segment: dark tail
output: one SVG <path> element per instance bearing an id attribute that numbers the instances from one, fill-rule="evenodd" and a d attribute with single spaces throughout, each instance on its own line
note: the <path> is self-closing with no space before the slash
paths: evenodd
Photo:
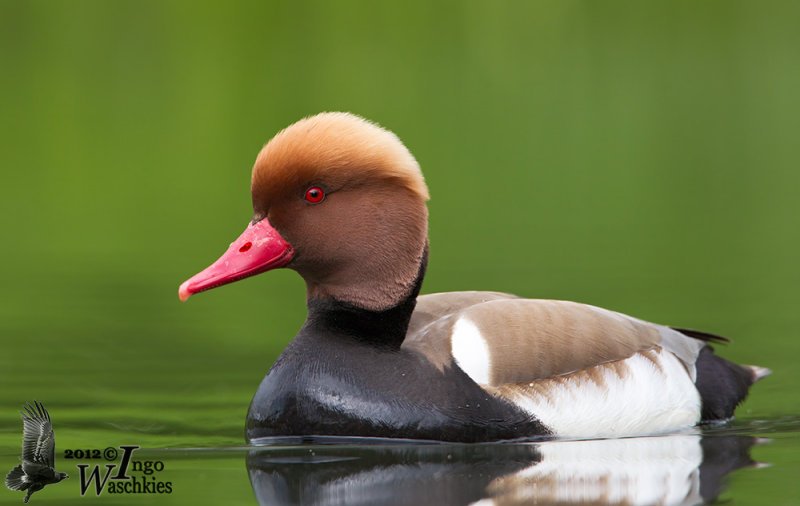
<path id="1" fill-rule="evenodd" d="M 28 484 L 23 481 L 24 472 L 21 465 L 18 465 L 10 471 L 7 475 L 5 481 L 7 487 L 12 490 L 24 490 Z"/>
<path id="2" fill-rule="evenodd" d="M 732 418 L 735 409 L 745 398 L 751 385 L 770 373 L 769 369 L 753 366 L 746 366 L 735 364 L 715 355 L 712 346 L 706 346 L 701 351 L 696 362 L 697 373 L 696 386 L 700 394 L 702 402 L 701 423 L 725 420 Z"/>

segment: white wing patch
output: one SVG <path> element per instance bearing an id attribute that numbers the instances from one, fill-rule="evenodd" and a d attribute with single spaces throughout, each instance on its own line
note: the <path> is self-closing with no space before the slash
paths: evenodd
<path id="1" fill-rule="evenodd" d="M 699 421 L 701 405 L 700 397 L 683 363 L 671 353 L 658 347 L 634 355 L 627 359 L 600 365 L 582 371 L 525 384 L 507 384 L 491 390 L 497 395 L 504 397 L 537 418 L 557 435 L 564 437 L 613 437 L 652 434 L 692 425 Z"/>
<path id="2" fill-rule="evenodd" d="M 479 384 L 488 385 L 491 367 L 488 344 L 475 324 L 466 318 L 462 317 L 456 321 L 452 328 L 451 341 L 451 352 L 457 364 L 472 380 Z"/>

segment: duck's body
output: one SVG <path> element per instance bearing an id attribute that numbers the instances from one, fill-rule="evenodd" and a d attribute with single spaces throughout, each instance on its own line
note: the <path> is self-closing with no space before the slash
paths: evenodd
<path id="1" fill-rule="evenodd" d="M 330 435 L 443 440 L 469 442 L 550 436 L 571 437 L 607 437 L 654 433 L 729 418 L 758 374 L 753 369 L 738 366 L 707 352 L 710 348 L 704 342 L 667 327 L 658 326 L 595 307 L 563 301 L 533 300 L 490 292 L 456 292 L 419 296 L 404 339 L 388 340 L 387 329 L 402 330 L 409 306 L 378 313 L 320 301 L 310 301 L 308 320 L 262 381 L 248 412 L 247 439 L 296 435 Z M 471 318 L 487 311 L 519 323 L 489 345 Z M 621 336 L 580 334 L 558 346 L 562 357 L 549 353 L 550 332 L 564 324 L 602 328 Z M 726 388 L 706 388 L 704 400 L 699 389 L 707 377 L 723 382 Z M 530 322 L 538 316 L 561 314 L 561 321 Z M 542 338 L 538 350 L 534 339 L 518 342 L 526 334 Z M 517 306 L 518 312 L 497 312 L 504 306 Z M 492 368 L 492 357 L 507 367 Z M 462 306 L 442 306 L 449 300 Z"/>
<path id="2" fill-rule="evenodd" d="M 261 151 L 253 172 L 254 221 L 218 262 L 180 286 L 181 297 L 284 265 L 298 271 L 307 281 L 309 319 L 263 380 L 251 404 L 247 422 L 247 438 L 301 435 L 331 435 L 445 440 L 471 442 L 547 436 L 593 437 L 647 434 L 730 417 L 752 383 L 769 372 L 763 368 L 735 365 L 716 356 L 706 342 L 717 336 L 661 326 L 593 306 L 562 301 L 524 299 L 496 292 L 456 292 L 418 296 L 427 263 L 427 190 L 416 162 L 393 134 L 356 117 L 336 112 L 308 118 L 284 130 Z"/>

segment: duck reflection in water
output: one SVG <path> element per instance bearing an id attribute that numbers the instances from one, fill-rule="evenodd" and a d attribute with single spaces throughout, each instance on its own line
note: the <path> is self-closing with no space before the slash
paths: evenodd
<path id="1" fill-rule="evenodd" d="M 740 468 L 764 466 L 750 458 L 749 448 L 762 440 L 748 436 L 702 436 L 695 434 L 619 439 L 464 445 L 458 444 L 401 444 L 384 440 L 367 442 L 353 437 L 353 444 L 329 444 L 333 439 L 315 438 L 312 445 L 270 446 L 253 450 L 246 456 L 251 485 L 260 504 L 312 504 L 316 505 L 393 504 L 584 504 L 691 505 L 711 503 L 721 494 L 724 476 Z M 296 439 L 269 440 L 299 443 Z"/>

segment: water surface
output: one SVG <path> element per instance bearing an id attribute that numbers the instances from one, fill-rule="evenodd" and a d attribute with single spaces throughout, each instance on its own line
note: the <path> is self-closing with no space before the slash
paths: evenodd
<path id="1" fill-rule="evenodd" d="M 469 504 L 490 500 L 500 504 L 708 504 L 733 500 L 737 504 L 796 504 L 798 485 L 794 477 L 800 467 L 800 417 L 786 416 L 773 419 L 745 419 L 722 425 L 656 436 L 592 440 L 569 440 L 463 444 L 359 438 L 277 438 L 247 445 L 181 447 L 178 436 L 168 448 L 154 448 L 146 445 L 132 453 L 140 467 L 129 473 L 135 480 L 168 483 L 171 493 L 148 492 L 116 494 L 101 490 L 103 504 L 135 504 L 145 500 L 168 504 L 323 504 Z M 78 463 L 106 465 L 106 461 L 66 459 L 60 443 L 56 468 L 70 474 L 70 479 L 37 492 L 31 500 L 78 504 L 98 495 L 92 482 L 82 498 Z M 127 432 L 117 431 L 117 445 L 168 440 L 154 427 L 128 427 Z M 5 429 L 0 450 L 0 458 L 10 469 L 19 451 L 14 431 Z M 104 434 L 96 429 L 81 429 L 82 437 L 97 435 L 93 442 L 87 437 L 85 447 L 100 447 Z M 58 436 L 76 428 L 55 420 Z M 18 497 L 6 490 L 2 499 L 10 503 Z"/>

